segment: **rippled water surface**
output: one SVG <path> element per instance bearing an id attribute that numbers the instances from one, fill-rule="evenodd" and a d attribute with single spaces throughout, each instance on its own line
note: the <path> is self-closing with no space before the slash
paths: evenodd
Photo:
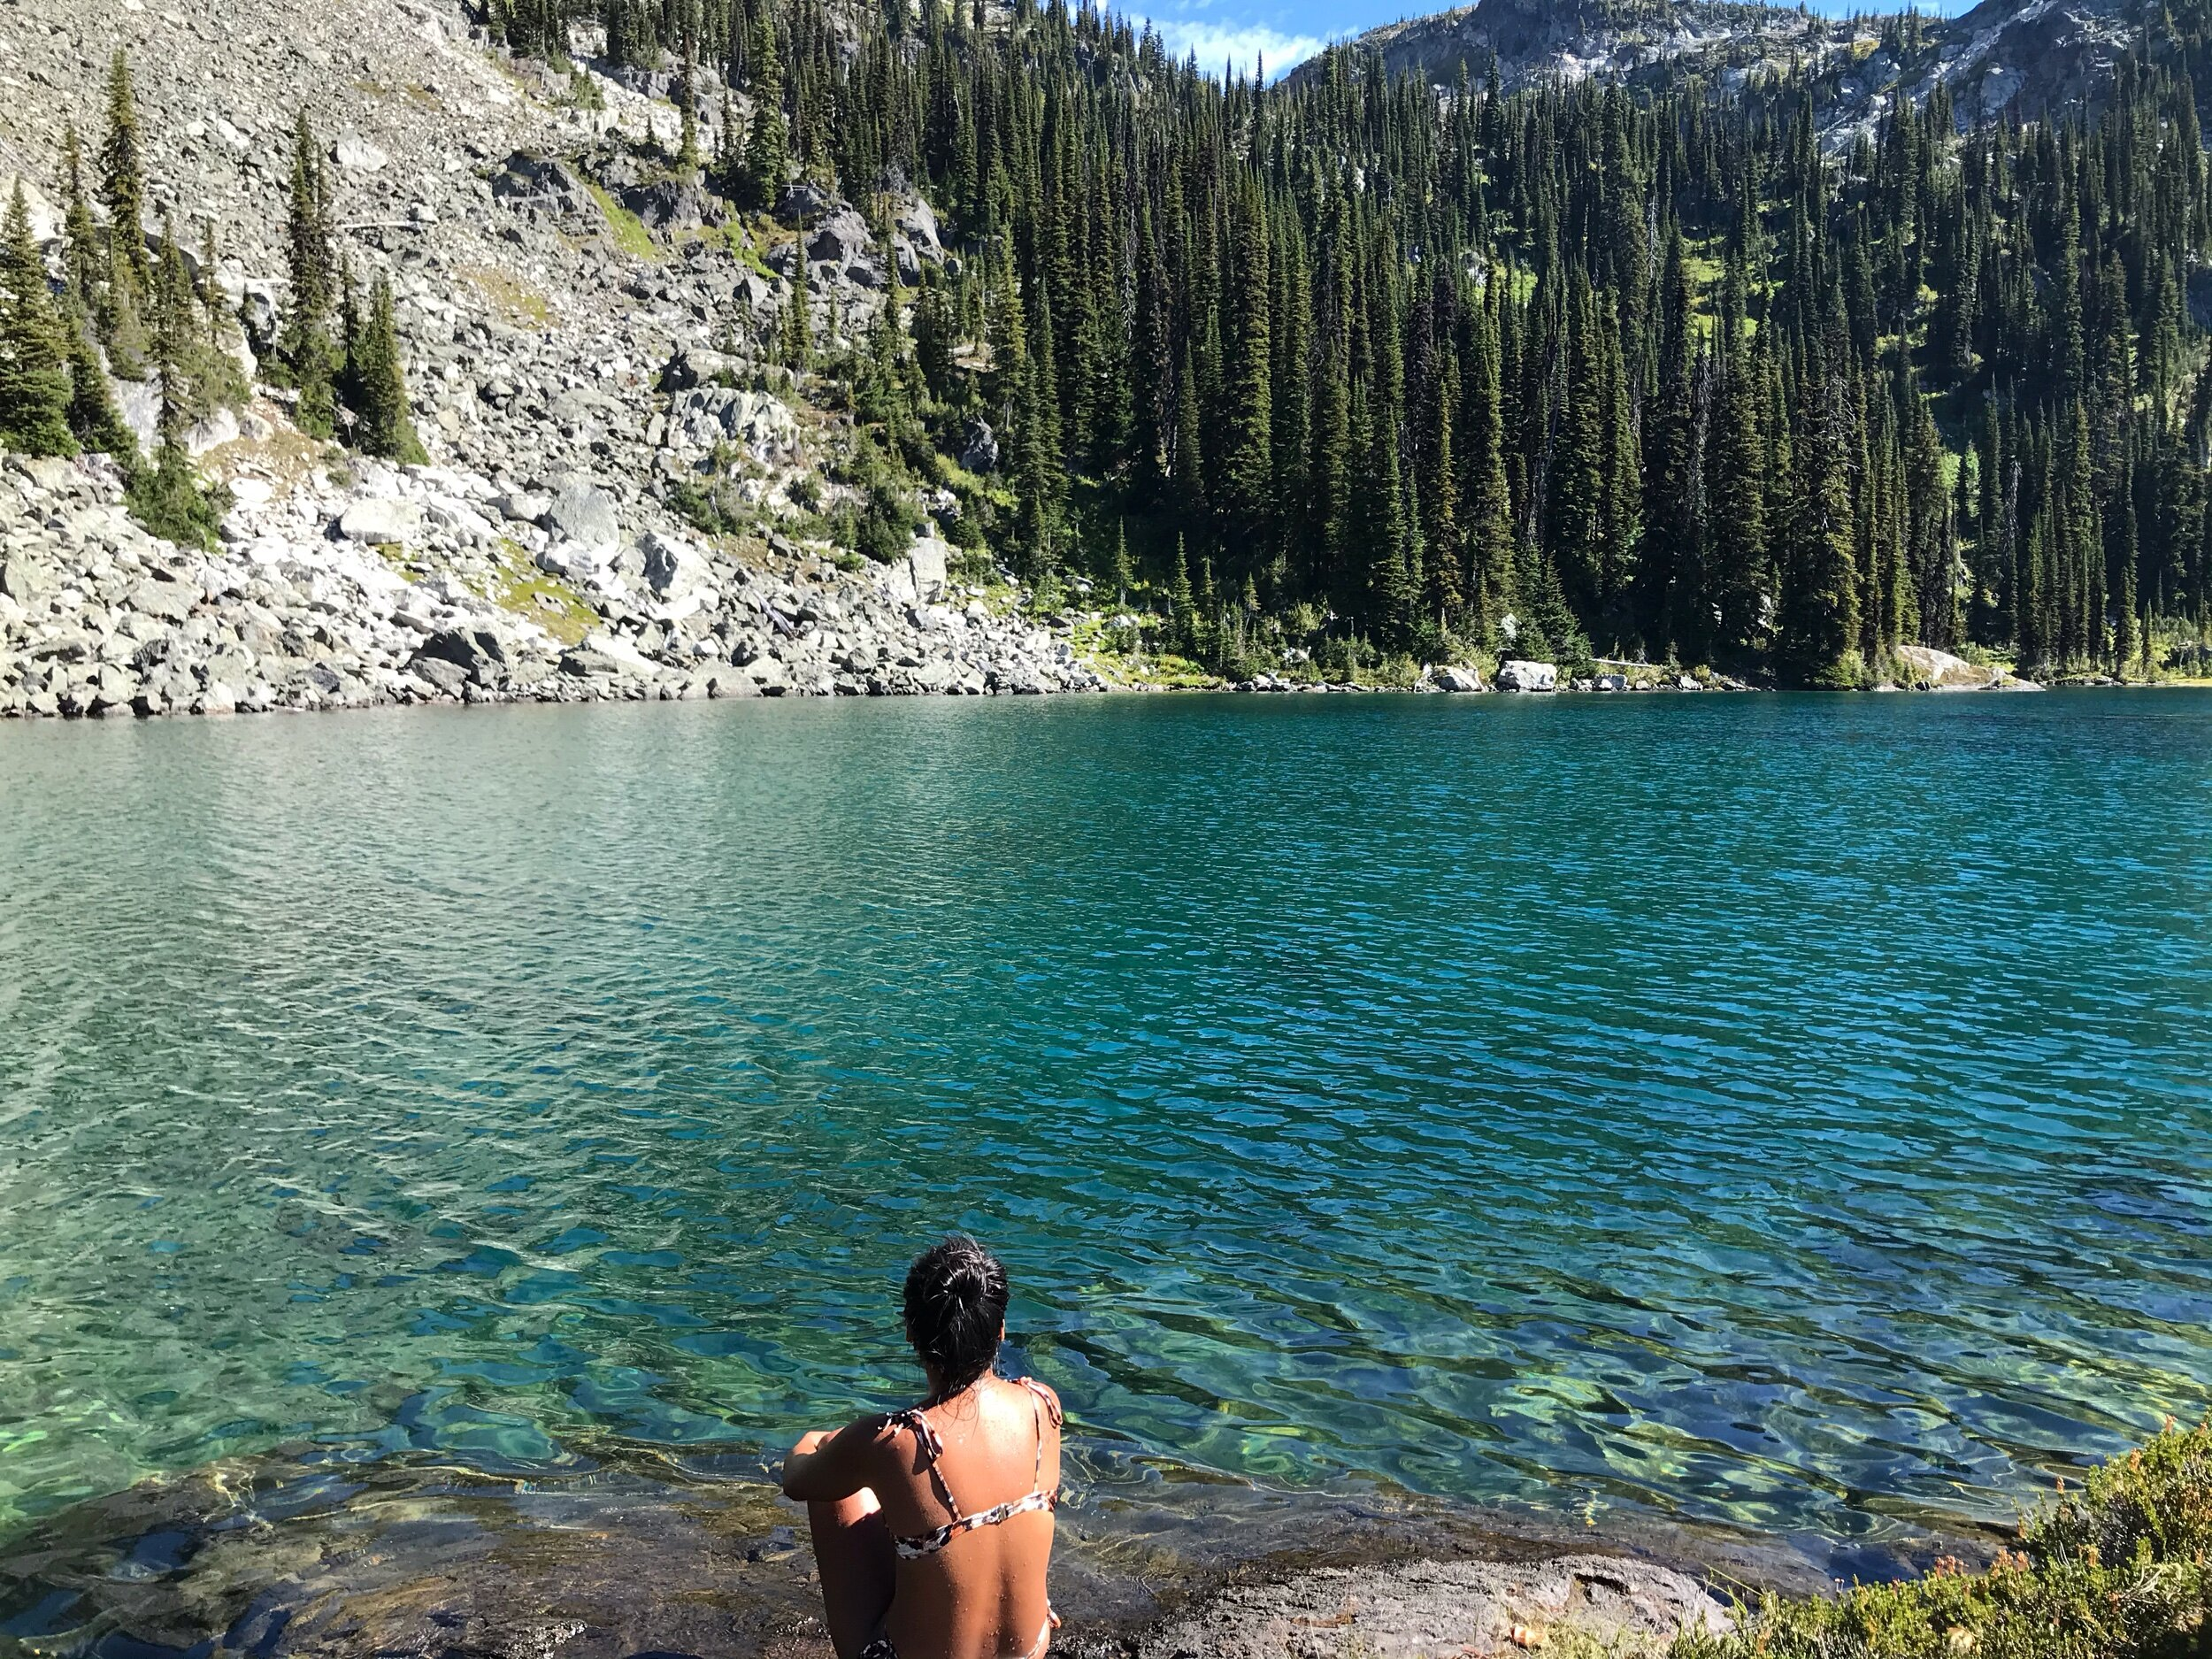
<path id="1" fill-rule="evenodd" d="M 906 1255 L 955 1224 L 1000 1245 L 1017 1275 L 1020 1358 L 1066 1394 L 1098 1463 L 1118 1448 L 1294 1485 L 1368 1476 L 1448 1496 L 1581 1513 L 1622 1508 L 1849 1538 L 2002 1515 L 2055 1473 L 2212 1401 L 2212 694 L 1994 698 L 1233 701 L 667 706 L 0 728 L 0 1527 L 159 1471 L 316 1436 L 365 1456 L 426 1449 L 492 1469 L 574 1465 L 611 1440 L 743 1452 L 903 1387 L 894 1292 Z"/>

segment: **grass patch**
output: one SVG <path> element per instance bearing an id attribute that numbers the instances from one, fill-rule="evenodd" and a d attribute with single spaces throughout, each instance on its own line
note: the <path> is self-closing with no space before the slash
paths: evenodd
<path id="1" fill-rule="evenodd" d="M 478 289 L 501 315 L 511 322 L 541 329 L 550 327 L 555 318 L 549 297 L 507 272 L 494 267 L 461 266 L 457 273 Z"/>
<path id="2" fill-rule="evenodd" d="M 567 584 L 535 567 L 521 546 L 511 541 L 501 541 L 497 572 L 485 596 L 509 611 L 538 624 L 564 646 L 577 645 L 600 622 L 597 613 Z"/>
<path id="3" fill-rule="evenodd" d="M 741 223 L 733 218 L 711 234 L 718 236 L 733 257 L 744 267 L 771 284 L 779 280 L 776 274 L 765 263 L 751 235 Z"/>
<path id="4" fill-rule="evenodd" d="M 612 238 L 621 250 L 641 260 L 657 264 L 661 257 L 661 250 L 641 221 L 595 181 L 585 177 L 583 183 L 606 219 Z"/>
<path id="5" fill-rule="evenodd" d="M 285 424 L 276 424 L 271 437 L 258 440 L 242 435 L 210 451 L 203 459 L 204 467 L 228 478 L 260 476 L 270 480 L 280 495 L 320 466 L 343 459 L 343 451 L 334 442 L 314 439 Z"/>
<path id="6" fill-rule="evenodd" d="M 1862 1586 L 1840 1596 L 1789 1600 L 1769 1596 L 1740 1615 L 1739 1631 L 1726 1638 L 1684 1637 L 1671 1648 L 1672 1659 L 2209 1659 L 2212 1647 L 2212 1422 L 2187 1430 L 2171 1427 L 2144 1447 L 2092 1472 L 2079 1494 L 2059 1497 L 2022 1525 L 2019 1549 L 2004 1551 L 1987 1572 L 1975 1573 L 1947 1559 L 1922 1579 L 1895 1585 Z"/>

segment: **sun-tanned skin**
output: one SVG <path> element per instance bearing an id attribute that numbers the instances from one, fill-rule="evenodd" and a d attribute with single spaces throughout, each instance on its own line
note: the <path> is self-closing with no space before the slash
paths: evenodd
<path id="1" fill-rule="evenodd" d="M 953 1520 L 929 1475 L 927 1457 L 915 1433 L 879 1416 L 860 1419 L 841 1431 L 810 1432 L 799 1440 L 784 1466 L 785 1494 L 806 1502 L 833 1644 L 840 1659 L 856 1659 L 877 1634 L 889 1637 L 901 1659 L 1012 1659 L 1031 1654 L 1048 1622 L 1047 1570 L 1055 1531 L 1049 1510 L 1025 1513 L 956 1536 L 939 1552 L 910 1561 L 898 1558 L 892 1539 L 920 1535 Z M 944 1379 L 932 1365 L 926 1418 L 943 1443 L 938 1470 L 964 1509 L 974 1511 L 1058 1485 L 1060 1454 L 1056 1396 L 1041 1417 L 1043 1448 L 1040 1476 L 1038 1396 L 1029 1389 L 989 1374 L 941 1402 Z"/>

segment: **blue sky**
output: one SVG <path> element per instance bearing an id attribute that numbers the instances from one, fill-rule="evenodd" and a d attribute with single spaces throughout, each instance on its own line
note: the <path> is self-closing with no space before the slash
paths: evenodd
<path id="1" fill-rule="evenodd" d="M 1149 17 L 1175 57 L 1195 50 L 1202 65 L 1217 72 L 1230 60 L 1248 72 L 1256 58 L 1263 58 L 1270 77 L 1319 50 L 1329 42 L 1399 19 L 1445 9 L 1449 0 L 1432 5 L 1404 0 L 1125 0 L 1123 6 L 1135 18 Z M 1833 15 L 1891 9 L 1887 0 L 1810 0 L 1812 10 Z M 1970 8 L 1975 0 L 1919 0 L 1923 13 L 1955 15 Z M 1907 0 L 1894 0 L 1895 9 L 1903 10 Z"/>

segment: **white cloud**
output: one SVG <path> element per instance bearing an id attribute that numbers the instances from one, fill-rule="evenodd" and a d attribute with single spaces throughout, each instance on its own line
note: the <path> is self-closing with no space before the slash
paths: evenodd
<path id="1" fill-rule="evenodd" d="M 1227 64 L 1248 74 L 1262 60 L 1271 81 L 1301 61 L 1322 52 L 1329 40 L 1310 35 L 1286 33 L 1266 25 L 1182 19 L 1153 19 L 1151 24 L 1172 58 L 1179 60 L 1194 52 L 1202 72 L 1218 76 Z"/>

